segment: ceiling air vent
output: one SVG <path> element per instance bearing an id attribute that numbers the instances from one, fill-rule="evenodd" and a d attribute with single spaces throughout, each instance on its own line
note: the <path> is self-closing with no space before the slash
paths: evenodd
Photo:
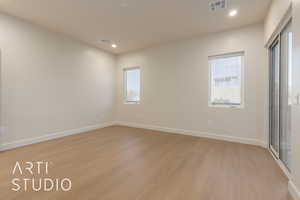
<path id="1" fill-rule="evenodd" d="M 105 43 L 110 44 L 112 42 L 109 40 L 101 40 L 102 43 Z"/>
<path id="2" fill-rule="evenodd" d="M 211 0 L 209 4 L 210 5 L 210 9 L 211 11 L 215 11 L 223 9 L 227 8 L 226 7 L 226 0 Z"/>

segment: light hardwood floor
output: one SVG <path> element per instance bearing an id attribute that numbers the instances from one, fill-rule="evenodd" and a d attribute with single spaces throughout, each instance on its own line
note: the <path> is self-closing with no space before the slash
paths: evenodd
<path id="1" fill-rule="evenodd" d="M 28 146 L 0 153 L 0 200 L 18 199 L 23 200 L 132 200 L 288 200 L 287 180 L 267 150 L 259 147 L 181 135 L 165 133 L 155 131 L 116 126 L 114 126 L 82 134 L 74 135 L 51 141 Z M 72 179 L 72 189 L 68 192 L 38 192 L 28 191 L 15 192 L 11 190 L 13 186 L 11 180 L 16 177 L 27 177 L 32 178 L 29 173 L 19 176 L 11 174 L 16 161 L 22 162 L 31 161 L 45 161 L 50 162 L 48 177 L 53 179 L 66 177 Z M 44 178 L 42 174 L 33 176 Z"/>

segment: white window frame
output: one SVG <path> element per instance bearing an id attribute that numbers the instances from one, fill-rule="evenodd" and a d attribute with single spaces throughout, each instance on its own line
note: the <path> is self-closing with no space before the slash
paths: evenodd
<path id="1" fill-rule="evenodd" d="M 238 52 L 229 53 L 223 54 L 210 56 L 208 57 L 209 75 L 208 81 L 209 79 L 209 91 L 208 106 L 211 107 L 230 108 L 244 108 L 245 103 L 244 102 L 244 77 L 245 59 L 245 53 L 244 51 L 240 51 Z M 233 57 L 236 56 L 240 56 L 242 57 L 241 66 L 241 102 L 239 105 L 227 104 L 214 104 L 211 100 L 211 93 L 212 87 L 211 83 L 212 73 L 210 60 L 220 58 L 224 58 Z"/>
<path id="2" fill-rule="evenodd" d="M 141 99 L 141 69 L 140 67 L 130 67 L 126 68 L 123 68 L 123 103 L 126 104 L 140 104 Z M 127 77 L 126 72 L 132 70 L 136 70 L 134 69 L 138 69 L 140 73 L 140 79 L 139 86 L 140 92 L 139 96 L 140 95 L 139 99 L 140 99 L 139 101 L 128 101 L 127 98 Z"/>

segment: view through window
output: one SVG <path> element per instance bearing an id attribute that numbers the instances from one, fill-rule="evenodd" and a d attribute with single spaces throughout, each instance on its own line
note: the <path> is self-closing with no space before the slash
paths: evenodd
<path id="1" fill-rule="evenodd" d="M 130 68 L 124 70 L 124 94 L 125 102 L 130 103 L 139 103 L 140 99 L 140 69 L 138 68 Z"/>
<path id="2" fill-rule="evenodd" d="M 210 105 L 219 105 L 238 106 L 242 105 L 242 79 L 243 61 L 244 53 L 237 53 L 221 56 L 215 56 L 209 58 L 210 72 Z"/>

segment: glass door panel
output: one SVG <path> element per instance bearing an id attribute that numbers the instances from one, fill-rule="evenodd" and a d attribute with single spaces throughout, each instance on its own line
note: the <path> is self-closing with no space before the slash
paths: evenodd
<path id="1" fill-rule="evenodd" d="M 292 37 L 291 24 L 289 24 L 283 31 L 281 34 L 280 45 L 281 52 L 280 57 L 281 57 L 280 78 L 280 136 L 280 148 L 279 154 L 281 161 L 285 164 L 287 168 L 290 168 L 291 144 L 291 117 L 292 95 L 292 78 L 291 80 L 292 74 Z"/>
<path id="2" fill-rule="evenodd" d="M 270 60 L 271 64 L 270 71 L 270 103 L 270 147 L 273 153 L 278 157 L 279 157 L 279 153 L 280 127 L 280 77 L 280 44 L 279 39 L 274 42 L 270 49 Z"/>

